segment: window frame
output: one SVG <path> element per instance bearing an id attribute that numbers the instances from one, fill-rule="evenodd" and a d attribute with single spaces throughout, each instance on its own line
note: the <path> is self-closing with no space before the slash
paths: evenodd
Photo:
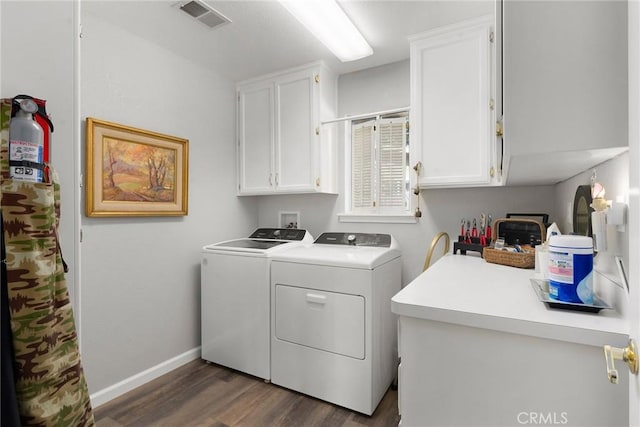
<path id="1" fill-rule="evenodd" d="M 411 189 L 412 181 L 410 171 L 410 139 L 408 127 L 410 118 L 409 109 L 405 108 L 392 111 L 359 115 L 344 122 L 344 138 L 345 142 L 344 163 L 344 180 L 345 198 L 344 213 L 338 214 L 339 222 L 373 222 L 396 223 L 416 223 L 417 219 L 413 213 L 413 199 Z M 408 122 L 405 129 L 407 139 L 405 143 L 405 183 L 406 189 L 405 193 L 406 209 L 375 206 L 370 208 L 352 209 L 352 131 L 354 125 L 374 120 L 377 127 L 377 131 L 374 137 L 374 159 L 378 164 L 375 168 L 375 172 L 379 177 L 380 171 L 379 161 L 380 155 L 380 123 L 395 116 L 402 117 Z"/>

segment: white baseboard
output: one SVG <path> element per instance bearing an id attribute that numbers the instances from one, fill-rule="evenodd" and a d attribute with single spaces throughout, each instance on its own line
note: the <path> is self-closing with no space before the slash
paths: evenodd
<path id="1" fill-rule="evenodd" d="M 95 408 L 116 398 L 127 392 L 132 390 L 165 374 L 187 363 L 200 358 L 202 348 L 198 347 L 165 361 L 159 364 L 108 387 L 90 395 L 92 407 Z"/>

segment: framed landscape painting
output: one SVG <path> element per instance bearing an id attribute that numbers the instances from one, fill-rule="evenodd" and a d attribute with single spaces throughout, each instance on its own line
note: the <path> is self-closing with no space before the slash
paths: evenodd
<path id="1" fill-rule="evenodd" d="M 137 216 L 173 216 L 188 215 L 188 140 L 158 133 L 91 118 L 86 118 L 86 186 L 85 201 L 86 215 L 92 217 Z"/>

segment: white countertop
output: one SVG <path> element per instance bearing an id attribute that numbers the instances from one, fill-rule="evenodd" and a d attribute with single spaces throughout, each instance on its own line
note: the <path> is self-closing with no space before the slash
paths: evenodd
<path id="1" fill-rule="evenodd" d="M 534 270 L 517 268 L 488 263 L 478 256 L 449 254 L 440 259 L 392 298 L 392 311 L 399 315 L 518 334 L 597 346 L 607 344 L 622 346 L 627 345 L 629 328 L 627 320 L 615 310 L 604 309 L 598 313 L 589 313 L 549 308 L 545 303 L 541 302 L 532 287 L 529 279 L 534 276 Z"/>

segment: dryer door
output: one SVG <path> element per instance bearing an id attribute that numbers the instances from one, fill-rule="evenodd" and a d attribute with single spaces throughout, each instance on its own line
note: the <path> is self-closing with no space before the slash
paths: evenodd
<path id="1" fill-rule="evenodd" d="M 275 337 L 281 340 L 362 360 L 365 356 L 365 300 L 362 296 L 323 291 L 284 285 L 276 285 L 275 292 Z"/>

